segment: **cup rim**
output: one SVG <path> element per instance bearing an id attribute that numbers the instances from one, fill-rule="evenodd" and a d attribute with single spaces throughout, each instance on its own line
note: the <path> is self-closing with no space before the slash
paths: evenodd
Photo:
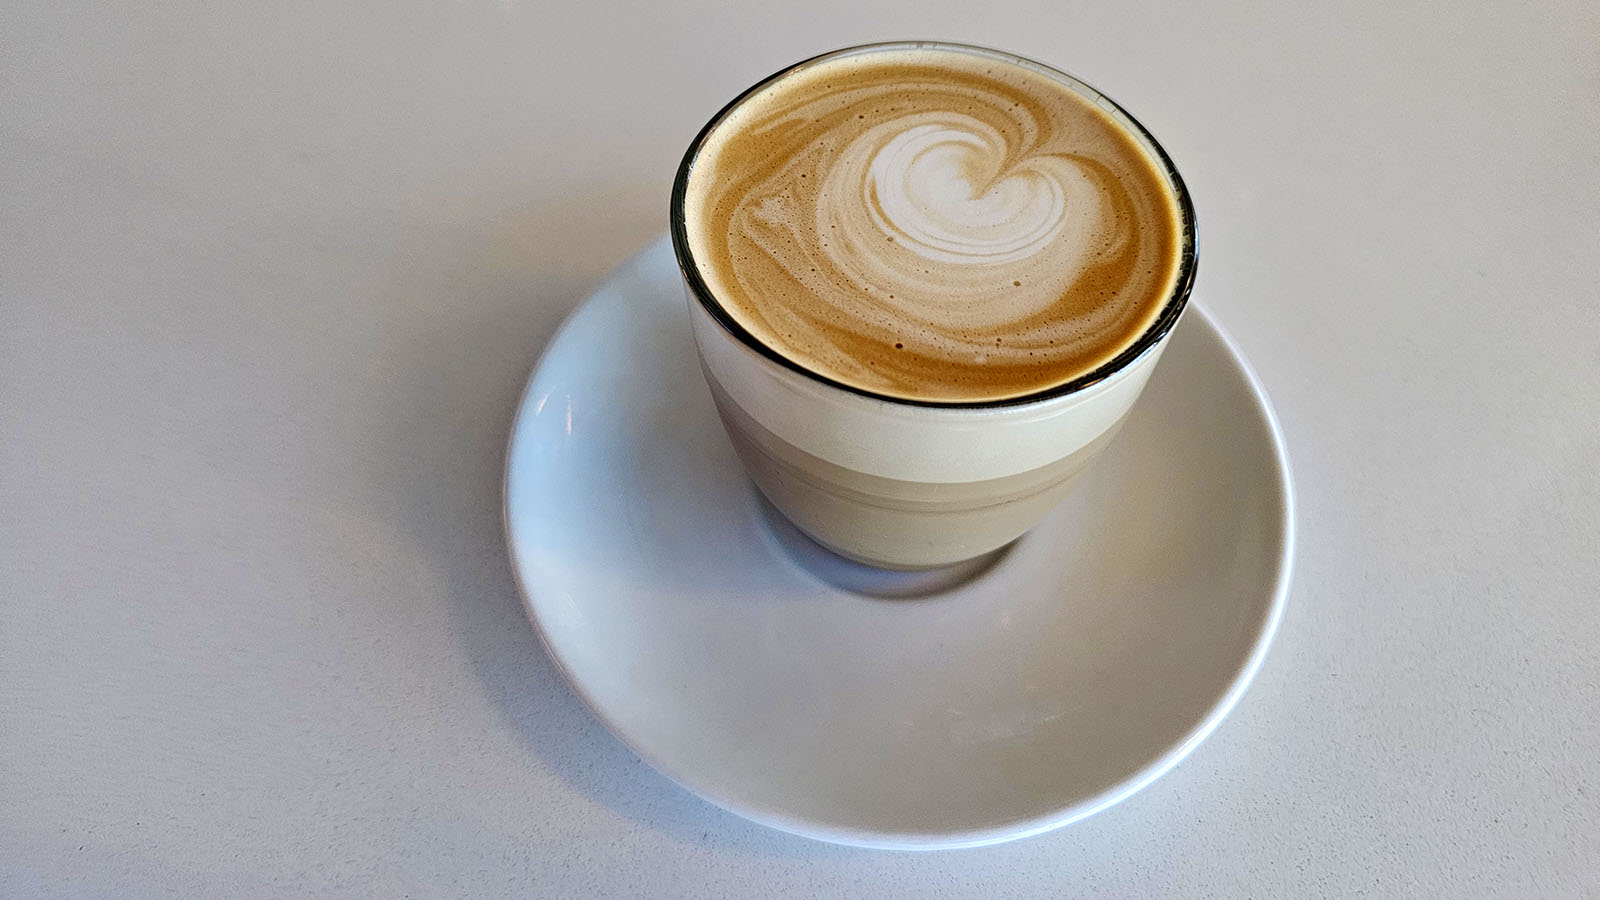
<path id="1" fill-rule="evenodd" d="M 906 40 L 857 44 L 822 53 L 794 63 L 753 84 L 720 109 L 695 136 L 678 166 L 670 196 L 669 227 L 674 254 L 689 292 L 723 330 L 763 357 L 806 378 L 852 394 L 904 406 L 955 409 L 987 409 L 1027 405 L 1076 393 L 1118 373 L 1159 344 L 1177 323 L 1191 295 L 1198 262 L 1195 213 L 1187 187 L 1166 151 L 1141 123 L 1103 92 L 1066 72 L 1013 53 L 965 43 L 934 40 Z M 889 50 L 949 50 L 994 58 L 1055 78 L 1101 107 L 1154 158 L 1171 184 L 1179 210 L 1181 254 L 1175 286 L 1152 325 L 1112 359 L 1093 370 L 1061 384 L 1017 396 L 988 400 L 932 400 L 900 397 L 860 388 L 824 375 L 777 351 L 748 331 L 718 301 L 704 279 L 689 247 L 685 211 L 688 184 L 697 158 L 711 132 L 747 99 L 780 79 L 808 67 L 843 56 Z"/>

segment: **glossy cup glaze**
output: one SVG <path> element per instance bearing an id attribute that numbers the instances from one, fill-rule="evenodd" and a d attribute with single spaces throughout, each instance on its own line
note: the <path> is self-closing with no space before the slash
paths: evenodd
<path id="1" fill-rule="evenodd" d="M 804 61 L 760 82 L 724 108 L 696 137 L 678 170 L 671 201 L 672 244 L 684 278 L 700 361 L 723 423 L 750 477 L 773 505 L 809 536 L 843 556 L 885 568 L 918 569 L 954 564 L 995 550 L 1015 540 L 1056 505 L 1113 437 L 1147 381 L 1190 295 L 1196 270 L 1195 221 L 1191 200 L 1170 159 L 1145 129 L 1115 103 L 1073 77 L 1014 55 L 958 44 L 905 42 L 848 48 Z M 881 396 L 827 378 L 760 342 L 733 319 L 710 291 L 692 256 L 683 205 L 698 153 L 713 128 L 743 100 L 766 85 L 804 67 L 851 54 L 934 48 L 977 54 L 1044 73 L 1097 104 L 1146 151 L 1169 182 L 1182 219 L 1181 259 L 1175 287 L 1152 326 L 1110 362 L 1079 378 L 1041 392 L 990 402 L 927 402 Z"/>

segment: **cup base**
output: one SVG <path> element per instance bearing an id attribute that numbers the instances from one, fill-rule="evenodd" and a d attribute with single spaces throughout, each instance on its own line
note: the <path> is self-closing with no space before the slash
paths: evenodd
<path id="1" fill-rule="evenodd" d="M 969 559 L 947 564 L 911 567 L 867 558 L 831 546 L 806 532 L 784 515 L 752 482 L 750 486 L 756 497 L 769 534 L 791 560 L 814 577 L 834 587 L 854 593 L 883 598 L 910 599 L 933 596 L 958 588 L 987 574 L 1005 558 L 1020 538 Z"/>

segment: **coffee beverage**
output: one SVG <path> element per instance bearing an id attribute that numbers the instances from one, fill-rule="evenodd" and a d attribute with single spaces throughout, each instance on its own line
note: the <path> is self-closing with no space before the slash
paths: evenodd
<path id="1" fill-rule="evenodd" d="M 1118 106 L 1071 77 L 1015 56 L 968 46 L 917 42 L 852 48 L 806 61 L 756 86 L 718 115 L 689 148 L 674 185 L 671 218 L 674 249 L 685 280 L 695 342 L 713 401 L 745 470 L 765 497 L 804 533 L 844 556 L 886 568 L 930 568 L 975 558 L 1013 541 L 1053 508 L 1113 439 L 1150 376 L 1186 303 L 1195 271 L 1193 212 L 1180 178 L 1154 140 Z"/>
<path id="2" fill-rule="evenodd" d="M 859 49 L 797 68 L 748 94 L 703 135 L 687 181 L 682 214 L 690 252 L 709 291 L 732 320 L 777 355 L 834 382 L 880 396 L 934 403 L 1005 401 L 1059 388 L 1105 367 L 1154 328 L 1180 276 L 1184 226 L 1177 197 L 1160 162 L 1092 95 L 1044 67 L 952 46 L 903 45 Z"/>

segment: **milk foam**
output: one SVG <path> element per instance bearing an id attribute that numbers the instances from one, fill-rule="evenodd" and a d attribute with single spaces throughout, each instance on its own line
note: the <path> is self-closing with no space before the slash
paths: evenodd
<path id="1" fill-rule="evenodd" d="M 1154 322 L 1176 281 L 1182 229 L 1172 190 L 1145 151 L 1100 109 L 1058 79 L 1002 60 L 955 50 L 898 50 L 844 56 L 793 72 L 747 99 L 714 127 L 691 171 L 685 216 L 692 254 L 715 298 L 756 339 L 813 371 L 864 390 L 911 399 L 964 401 L 1007 398 L 1050 388 L 1096 369 L 1133 342 Z"/>

